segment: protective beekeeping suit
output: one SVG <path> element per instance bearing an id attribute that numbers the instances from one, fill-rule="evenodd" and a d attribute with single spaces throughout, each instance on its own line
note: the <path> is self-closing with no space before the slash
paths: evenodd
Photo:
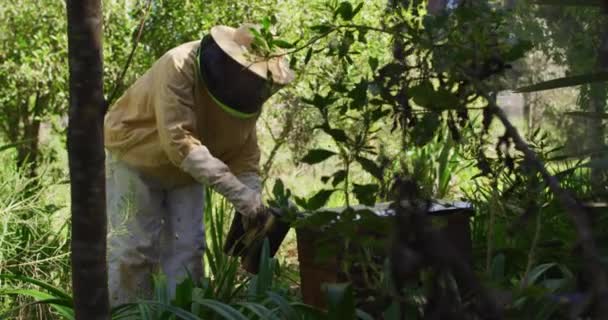
<path id="1" fill-rule="evenodd" d="M 150 295 L 151 287 L 151 275 L 160 271 L 166 275 L 170 290 L 188 273 L 198 280 L 202 274 L 202 257 L 204 249 L 204 231 L 202 219 L 204 204 L 204 185 L 209 186 L 228 199 L 250 224 L 264 218 L 258 167 L 260 155 L 256 135 L 256 122 L 264 102 L 275 92 L 293 79 L 293 74 L 282 57 L 273 56 L 269 60 L 256 56 L 251 49 L 253 38 L 249 24 L 236 29 L 225 26 L 215 26 L 203 40 L 186 43 L 167 52 L 140 78 L 123 95 L 110 109 L 105 119 L 105 145 L 108 152 L 107 171 L 107 188 L 109 223 L 108 246 L 109 284 L 112 305 L 135 301 L 137 297 Z"/>

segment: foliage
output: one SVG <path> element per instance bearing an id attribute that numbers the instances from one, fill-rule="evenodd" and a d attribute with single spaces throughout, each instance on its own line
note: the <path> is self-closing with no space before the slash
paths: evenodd
<path id="1" fill-rule="evenodd" d="M 275 259 L 263 259 L 262 272 L 254 278 L 241 272 L 238 261 L 222 254 L 223 235 L 230 217 L 227 206 L 209 192 L 205 219 L 208 238 L 206 279 L 188 279 L 180 285 L 175 301 L 167 301 L 162 277 L 156 278 L 156 298 L 114 310 L 115 315 L 136 313 L 147 319 L 172 315 L 186 319 L 207 318 L 366 318 L 360 307 L 386 319 L 429 317 L 433 299 L 455 306 L 476 304 L 475 297 L 464 296 L 455 288 L 453 272 L 429 264 L 419 272 L 418 285 L 408 285 L 399 293 L 390 266 L 396 262 L 385 258 L 387 242 L 362 235 L 362 230 L 384 235 L 395 229 L 393 221 L 381 220 L 364 207 L 395 199 L 391 189 L 397 175 L 418 182 L 420 198 L 466 199 L 477 209 L 471 223 L 475 270 L 509 318 L 559 319 L 584 314 L 589 310 L 589 280 L 582 265 L 576 235 L 561 207 L 525 157 L 514 149 L 512 139 L 494 126 L 485 96 L 505 88 L 502 71 L 512 68 L 521 73 L 516 86 L 507 81 L 510 88 L 547 79 L 548 69 L 533 75 L 521 68 L 521 57 L 536 54 L 566 68 L 565 77 L 521 90 L 552 89 L 604 79 L 604 73 L 588 74 L 596 68 L 599 32 L 605 20 L 596 8 L 555 8 L 521 2 L 513 11 L 479 4 L 459 7 L 440 15 L 427 15 L 424 1 L 182 1 L 172 0 L 154 1 L 149 12 L 145 11 L 148 0 L 134 1 L 104 1 L 106 92 L 121 91 L 167 50 L 183 42 L 198 40 L 215 23 L 235 26 L 243 22 L 262 22 L 258 45 L 279 47 L 288 52 L 292 67 L 297 70 L 297 82 L 273 98 L 260 120 L 267 126 L 260 131 L 266 159 L 275 157 L 265 169 L 270 178 L 281 177 L 272 190 L 272 205 L 289 208 L 296 227 L 323 229 L 334 245 L 320 248 L 324 255 L 341 254 L 340 274 L 350 283 L 327 286 L 329 308 L 326 314 L 301 304 L 296 292 L 282 283 L 283 269 Z M 0 131 L 10 153 L 25 140 L 25 123 L 50 122 L 57 124 L 65 109 L 65 50 L 63 4 L 58 2 L 40 7 L 30 0 L 0 7 L 0 104 L 3 108 Z M 53 201 L 43 192 L 58 181 L 32 180 L 3 168 L 0 202 L 0 268 L 2 274 L 17 274 L 21 282 L 3 277 L 1 284 L 3 311 L 38 300 L 54 304 L 54 315 L 70 316 L 66 223 L 59 210 L 63 199 Z M 557 132 L 531 131 L 526 139 L 560 182 L 583 202 L 595 198 L 589 183 L 595 169 L 606 169 L 605 148 L 590 153 L 580 136 L 601 133 L 573 120 L 606 118 L 606 112 L 592 104 L 597 89 L 583 84 L 575 111 L 560 120 L 572 122 L 568 136 L 576 150 L 556 145 Z M 143 35 L 122 84 L 118 80 L 136 40 L 136 29 L 144 17 Z M 34 302 L 20 317 L 43 318 L 50 313 Z M 604 240 L 607 224 L 602 211 L 594 221 L 595 237 Z M 56 124 L 54 136 L 63 129 Z M 47 285 L 27 278 L 42 279 Z M 280 40 L 273 33 L 282 30 Z"/>
<path id="2" fill-rule="evenodd" d="M 165 278 L 161 275 L 154 277 L 154 296 L 152 300 L 145 300 L 130 304 L 118 306 L 112 309 L 112 319 L 122 319 L 126 317 L 130 319 L 152 319 L 156 320 L 167 319 L 279 319 L 321 319 L 354 318 L 356 313 L 361 319 L 369 319 L 368 315 L 361 311 L 355 309 L 351 290 L 349 285 L 328 285 L 327 292 L 330 307 L 327 313 L 298 302 L 290 301 L 272 286 L 276 261 L 269 257 L 269 241 L 265 241 L 260 262 L 260 273 L 252 277 L 247 289 L 248 294 L 234 299 L 229 303 L 217 299 L 211 286 L 211 280 L 206 278 L 201 287 L 195 287 L 193 279 L 187 278 L 177 286 L 175 298 L 170 300 L 167 294 L 168 290 Z M 69 294 L 49 284 L 33 279 L 21 276 L 1 275 L 2 279 L 8 279 L 35 285 L 39 289 L 4 289 L 0 291 L 1 295 L 22 295 L 32 297 L 36 300 L 35 304 L 48 304 L 65 320 L 75 319 L 73 309 L 73 302 Z M 9 310 L 8 315 L 15 310 Z M 226 272 L 233 272 L 227 268 Z M 24 308 L 20 306 L 14 309 Z"/>

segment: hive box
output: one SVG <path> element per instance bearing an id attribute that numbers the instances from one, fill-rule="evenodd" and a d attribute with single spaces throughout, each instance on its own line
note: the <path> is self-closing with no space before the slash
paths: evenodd
<path id="1" fill-rule="evenodd" d="M 341 274 L 339 266 L 341 262 L 339 253 L 323 260 L 318 258 L 320 250 L 318 240 L 323 237 L 322 230 L 315 230 L 308 227 L 296 228 L 299 266 L 301 282 L 301 287 L 304 303 L 321 308 L 325 308 L 325 296 L 322 290 L 323 283 L 334 283 L 346 281 Z M 465 202 L 452 202 L 434 201 L 427 212 L 433 223 L 446 239 L 450 241 L 459 252 L 467 261 L 472 262 L 472 247 L 470 227 L 470 218 L 474 212 L 472 206 Z M 383 219 L 394 219 L 395 212 L 389 208 L 389 203 L 382 203 L 371 207 L 356 206 L 354 210 L 368 209 Z M 375 233 L 374 237 L 378 237 L 388 245 L 391 232 L 388 229 L 384 237 Z M 340 239 L 336 236 L 335 240 L 340 246 Z M 331 209 L 342 213 L 343 209 Z M 380 256 L 385 254 L 381 251 Z"/>

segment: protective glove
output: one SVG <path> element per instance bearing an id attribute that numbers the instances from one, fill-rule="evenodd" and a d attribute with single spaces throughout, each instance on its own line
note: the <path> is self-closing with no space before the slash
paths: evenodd
<path id="1" fill-rule="evenodd" d="M 250 221 L 256 221 L 264 215 L 265 209 L 263 205 L 260 192 L 253 189 L 242 182 L 234 175 L 230 171 L 227 165 L 220 160 L 214 157 L 205 146 L 197 146 L 191 151 L 181 163 L 180 168 L 198 181 L 211 187 L 217 192 L 223 195 L 235 208 L 239 212 Z"/>
<path id="2" fill-rule="evenodd" d="M 249 231 L 253 228 L 259 229 L 263 229 L 263 226 L 267 221 L 270 215 L 267 206 L 262 205 L 255 214 L 251 216 L 243 215 L 241 222 L 245 231 Z M 256 192 L 261 196 L 262 187 L 261 184 L 261 180 L 259 176 L 256 172 L 245 172 L 237 175 L 237 179 L 240 181 L 252 190 Z"/>

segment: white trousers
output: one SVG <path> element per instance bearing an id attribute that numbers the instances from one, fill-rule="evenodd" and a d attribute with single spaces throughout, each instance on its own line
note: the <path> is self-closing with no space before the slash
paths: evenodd
<path id="1" fill-rule="evenodd" d="M 167 278 L 169 296 L 173 297 L 176 285 L 189 274 L 194 281 L 199 281 L 203 274 L 203 255 L 205 247 L 205 238 L 203 222 L 204 198 L 204 187 L 198 183 L 174 189 L 164 189 L 157 180 L 143 175 L 108 155 L 106 166 L 106 185 L 108 218 L 108 261 L 110 300 L 112 306 L 134 302 L 139 298 L 150 299 L 152 294 L 152 275 L 162 272 Z"/>

